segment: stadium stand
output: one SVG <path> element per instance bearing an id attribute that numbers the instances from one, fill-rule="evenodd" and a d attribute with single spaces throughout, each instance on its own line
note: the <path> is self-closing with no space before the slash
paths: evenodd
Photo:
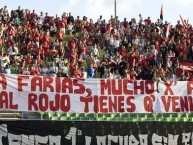
<path id="1" fill-rule="evenodd" d="M 165 23 L 156 22 L 152 22 L 150 18 L 137 22 L 135 18 L 128 21 L 125 17 L 123 21 L 113 18 L 107 21 L 101 17 L 95 22 L 85 16 L 81 19 L 78 15 L 76 19 L 69 13 L 65 13 L 60 17 L 55 17 L 51 16 L 47 13 L 36 14 L 35 10 L 32 11 L 21 9 L 21 7 L 8 13 L 6 6 L 0 9 L 0 67 L 1 73 L 8 74 L 39 75 L 44 76 L 82 78 L 105 78 L 116 79 L 125 78 L 133 80 L 154 80 L 159 81 L 171 80 L 182 81 L 193 80 L 193 71 L 185 67 L 193 67 L 193 32 L 192 25 L 187 22 L 181 24 L 179 20 L 176 25 L 172 25 L 165 21 Z M 0 118 L 27 119 L 44 119 L 68 121 L 76 121 L 80 120 L 85 121 L 117 121 L 121 122 L 154 121 L 172 122 L 183 121 L 193 121 L 193 113 L 143 114 L 133 114 L 121 113 L 103 114 L 50 112 L 48 113 L 43 112 L 30 115 L 23 116 L 21 112 L 7 112 L 1 111 Z"/>

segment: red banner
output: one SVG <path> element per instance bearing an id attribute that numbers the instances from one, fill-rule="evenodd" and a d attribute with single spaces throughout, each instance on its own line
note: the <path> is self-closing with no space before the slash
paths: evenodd
<path id="1" fill-rule="evenodd" d="M 185 71 L 191 71 L 192 73 L 193 69 L 193 63 L 185 62 L 181 62 L 180 64 L 182 69 Z"/>

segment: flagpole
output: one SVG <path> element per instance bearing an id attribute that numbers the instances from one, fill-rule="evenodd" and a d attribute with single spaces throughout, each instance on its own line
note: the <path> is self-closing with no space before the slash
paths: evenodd
<path id="1" fill-rule="evenodd" d="M 115 18 L 115 20 L 117 15 L 116 12 L 117 11 L 116 4 L 116 0 L 114 0 L 114 8 Z"/>

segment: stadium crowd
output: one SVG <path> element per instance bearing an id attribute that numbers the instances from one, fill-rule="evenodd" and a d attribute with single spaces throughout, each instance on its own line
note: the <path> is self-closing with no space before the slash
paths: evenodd
<path id="1" fill-rule="evenodd" d="M 5 5 L 0 11 L 0 69 L 1 73 L 12 74 L 35 75 L 45 75 L 62 77 L 83 78 L 108 78 L 112 79 L 121 78 L 136 80 L 193 80 L 193 30 L 192 25 L 185 21 L 177 21 L 177 25 L 172 25 L 166 21 L 164 23 L 160 18 L 156 22 L 152 22 L 150 17 L 144 19 L 139 13 L 139 22 L 134 18 L 128 21 L 125 17 L 123 21 L 119 21 L 119 18 L 111 16 L 110 20 L 106 21 L 101 14 L 96 22 L 86 17 L 80 18 L 78 15 L 75 19 L 70 13 L 65 13 L 61 16 L 51 16 L 47 13 L 42 12 L 37 15 L 35 10 L 32 11 L 19 7 L 9 13 L 8 9 Z M 184 64 L 189 64 L 185 68 Z"/>

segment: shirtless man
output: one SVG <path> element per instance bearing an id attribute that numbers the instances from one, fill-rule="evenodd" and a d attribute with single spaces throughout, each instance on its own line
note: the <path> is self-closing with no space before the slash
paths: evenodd
<path id="1" fill-rule="evenodd" d="M 153 71 L 154 75 L 153 80 L 156 81 L 156 90 L 159 94 L 159 83 L 161 80 L 165 80 L 164 73 L 164 71 L 162 67 L 161 68 L 161 64 L 158 64 L 157 67 L 155 67 Z"/>

